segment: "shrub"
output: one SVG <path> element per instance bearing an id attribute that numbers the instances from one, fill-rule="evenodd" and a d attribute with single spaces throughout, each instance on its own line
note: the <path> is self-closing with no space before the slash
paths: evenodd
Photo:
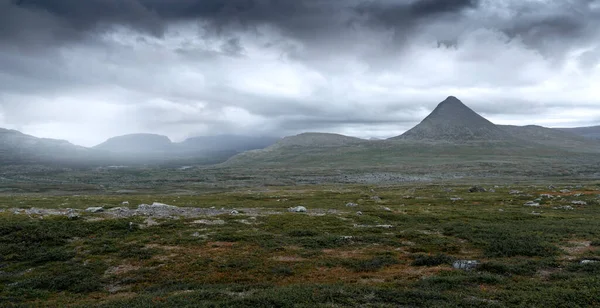
<path id="1" fill-rule="evenodd" d="M 419 254 L 414 257 L 414 261 L 412 263 L 413 266 L 436 266 L 444 264 L 451 264 L 454 260 L 454 258 L 450 256 L 443 254 L 429 255 Z"/>

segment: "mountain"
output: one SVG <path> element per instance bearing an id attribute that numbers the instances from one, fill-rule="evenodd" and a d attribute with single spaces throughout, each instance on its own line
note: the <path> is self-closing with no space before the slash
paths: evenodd
<path id="1" fill-rule="evenodd" d="M 400 136 L 390 139 L 417 140 L 457 141 L 486 140 L 484 141 L 499 140 L 510 140 L 511 136 L 486 119 L 481 116 L 465 105 L 458 98 L 451 96 L 442 102 L 420 123 Z"/>
<path id="2" fill-rule="evenodd" d="M 94 147 L 96 149 L 116 153 L 158 153 L 170 152 L 173 148 L 173 144 L 169 138 L 165 136 L 153 134 L 130 134 L 111 138 L 104 142 Z"/>
<path id="3" fill-rule="evenodd" d="M 5 165 L 15 164 L 48 163 L 72 163 L 76 164 L 88 160 L 100 159 L 100 153 L 94 151 L 84 147 L 74 145 L 64 140 L 60 140 L 43 138 L 39 138 L 29 135 L 24 134 L 18 131 L 5 129 L 0 128 L 0 164 Z"/>
<path id="4" fill-rule="evenodd" d="M 591 127 L 587 127 L 565 128 L 556 128 L 559 130 L 572 133 L 578 135 L 591 139 L 599 139 L 600 141 L 600 126 L 592 126 Z"/>

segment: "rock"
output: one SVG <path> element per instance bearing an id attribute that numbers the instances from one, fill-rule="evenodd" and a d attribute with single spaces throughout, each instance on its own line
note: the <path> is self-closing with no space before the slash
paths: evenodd
<path id="1" fill-rule="evenodd" d="M 540 197 L 542 198 L 546 198 L 550 199 L 554 198 L 554 196 L 549 194 L 541 194 Z"/>
<path id="2" fill-rule="evenodd" d="M 474 186 L 468 189 L 470 190 L 467 190 L 471 193 L 481 192 L 485 192 L 488 191 L 484 188 L 480 186 Z"/>
<path id="3" fill-rule="evenodd" d="M 80 216 L 79 215 L 75 210 L 71 209 L 67 209 L 66 216 L 70 219 L 76 219 Z"/>
<path id="4" fill-rule="evenodd" d="M 233 210 L 229 213 L 232 215 L 236 215 L 239 214 L 239 211 L 235 210 Z"/>
<path id="5" fill-rule="evenodd" d="M 569 193 L 572 192 L 568 189 L 564 189 L 559 191 L 561 192 L 559 193 L 567 194 L 565 193 Z"/>
<path id="6" fill-rule="evenodd" d="M 289 208 L 289 211 L 292 212 L 307 212 L 307 211 L 306 207 L 302 206 L 299 206 L 295 207 Z"/>
<path id="7" fill-rule="evenodd" d="M 497 191 L 494 189 L 489 189 L 488 192 L 494 193 Z"/>
<path id="8" fill-rule="evenodd" d="M 571 204 L 576 205 L 584 206 L 587 205 L 587 202 L 583 201 L 572 201 Z"/>
<path id="9" fill-rule="evenodd" d="M 386 207 L 382 208 L 386 211 L 391 212 L 392 210 L 390 208 Z"/>
<path id="10" fill-rule="evenodd" d="M 453 268 L 458 269 L 469 271 L 474 269 L 477 268 L 480 264 L 480 262 L 476 260 L 458 260 L 454 262 L 453 263 Z"/>
<path id="11" fill-rule="evenodd" d="M 203 219 L 201 220 L 196 220 L 191 223 L 196 224 L 213 225 L 225 225 L 226 222 L 223 220 L 211 220 Z"/>
<path id="12" fill-rule="evenodd" d="M 560 209 L 569 210 L 573 210 L 575 209 L 571 206 L 558 206 L 560 207 L 555 207 L 552 209 Z"/>
<path id="13" fill-rule="evenodd" d="M 159 223 L 150 217 L 149 217 L 143 222 L 147 225 L 145 226 L 148 227 L 160 225 Z"/>
<path id="14" fill-rule="evenodd" d="M 380 202 L 382 199 L 378 196 L 372 196 L 370 199 L 376 202 Z"/>
<path id="15" fill-rule="evenodd" d="M 581 259 L 580 264 L 584 265 L 587 264 L 592 264 L 600 262 L 600 261 L 596 260 L 584 259 L 586 260 L 582 260 Z"/>
<path id="16" fill-rule="evenodd" d="M 358 205 L 358 204 L 351 202 L 348 203 L 344 206 L 349 207 L 357 207 Z"/>
<path id="17" fill-rule="evenodd" d="M 354 224 L 354 227 L 357 228 L 393 228 L 393 226 L 391 225 L 366 225 Z"/>
<path id="18" fill-rule="evenodd" d="M 532 211 L 531 215 L 539 216 L 542 214 L 539 212 Z"/>
<path id="19" fill-rule="evenodd" d="M 549 190 L 554 190 L 555 188 L 555 186 L 551 185 L 549 186 L 548 187 Z"/>
<path id="20" fill-rule="evenodd" d="M 504 212 L 504 209 L 499 209 L 499 212 Z"/>
<path id="21" fill-rule="evenodd" d="M 364 214 L 360 211 L 357 211 L 356 214 L 358 215 L 362 215 Z"/>
<path id="22" fill-rule="evenodd" d="M 452 202 L 461 201 L 463 200 L 463 198 L 457 197 L 455 198 L 450 198 L 450 199 Z"/>
<path id="23" fill-rule="evenodd" d="M 350 240 L 354 238 L 353 236 L 341 236 L 341 239 L 346 240 Z"/>
<path id="24" fill-rule="evenodd" d="M 129 202 L 128 201 L 124 201 L 120 204 L 123 205 L 129 205 Z"/>
<path id="25" fill-rule="evenodd" d="M 541 205 L 538 203 L 533 201 L 529 201 L 525 203 L 524 206 L 538 207 Z"/>
<path id="26" fill-rule="evenodd" d="M 90 213 L 94 213 L 103 212 L 104 210 L 104 208 L 102 207 L 90 207 L 85 210 L 85 211 Z"/>
<path id="27" fill-rule="evenodd" d="M 574 193 L 573 197 L 580 197 L 584 195 L 585 194 L 579 193 L 575 194 Z"/>
<path id="28" fill-rule="evenodd" d="M 511 190 L 510 189 L 509 194 L 514 195 L 521 194 L 522 192 L 518 190 Z"/>

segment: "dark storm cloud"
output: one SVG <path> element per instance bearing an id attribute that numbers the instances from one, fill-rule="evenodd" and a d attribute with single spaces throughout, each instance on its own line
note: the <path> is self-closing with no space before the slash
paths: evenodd
<path id="1" fill-rule="evenodd" d="M 593 7 L 594 0 L 557 1 L 546 4 L 523 2 L 510 3 L 505 9 L 511 13 L 509 18 L 491 15 L 487 20 L 471 20 L 480 13 L 468 15 L 464 12 L 469 10 L 476 12 L 494 8 L 495 2 L 478 0 L 408 0 L 402 1 L 380 0 L 374 1 L 356 0 L 342 1 L 308 0 L 151 0 L 0 0 L 0 39 L 57 42 L 86 39 L 99 32 L 108 31 L 112 26 L 121 25 L 160 37 L 168 24 L 181 21 L 199 21 L 204 23 L 206 30 L 215 35 L 223 35 L 236 29 L 252 29 L 260 25 L 271 25 L 288 35 L 309 42 L 321 42 L 325 39 L 340 39 L 344 33 L 365 25 L 393 29 L 396 42 L 404 43 L 422 26 L 445 21 L 462 22 L 466 25 L 475 22 L 497 29 L 512 38 L 521 37 L 529 44 L 537 48 L 548 47 L 548 40 L 587 38 L 600 19 L 600 10 Z M 224 47 L 235 54 L 243 48 L 238 41 Z M 439 34 L 440 42 L 451 42 L 456 38 Z"/>

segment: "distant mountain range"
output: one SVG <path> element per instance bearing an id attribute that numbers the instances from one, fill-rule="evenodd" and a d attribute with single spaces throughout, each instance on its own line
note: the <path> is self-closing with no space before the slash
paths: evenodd
<path id="1" fill-rule="evenodd" d="M 318 133 L 307 133 L 283 138 L 228 135 L 194 137 L 178 143 L 173 142 L 166 136 L 151 134 L 132 134 L 112 138 L 92 148 L 81 147 L 62 140 L 36 138 L 13 130 L 0 129 L 0 164 L 44 164 L 49 163 L 89 165 L 124 164 L 138 164 L 176 162 L 194 164 L 213 164 L 227 161 L 225 165 L 239 165 L 250 166 L 268 164 L 279 164 L 327 166 L 339 164 L 354 165 L 377 165 L 396 164 L 404 160 L 439 155 L 505 157 L 527 157 L 555 155 L 563 157 L 572 153 L 600 153 L 600 127 L 564 128 L 556 129 L 530 125 L 526 126 L 495 125 L 465 105 L 455 97 L 451 96 L 442 102 L 420 123 L 402 135 L 385 140 L 372 139 L 368 140 L 336 134 Z"/>
<path id="2" fill-rule="evenodd" d="M 416 161 L 423 165 L 437 163 L 468 161 L 509 163 L 515 160 L 534 160 L 552 158 L 552 163 L 558 163 L 566 158 L 600 154 L 600 141 L 585 138 L 572 132 L 532 125 L 520 126 L 495 125 L 465 105 L 455 97 L 451 96 L 442 102 L 420 123 L 400 136 L 390 138 L 386 140 L 365 140 L 333 134 L 303 134 L 285 138 L 274 145 L 262 150 L 250 151 L 239 154 L 227 161 L 226 165 L 265 166 L 328 166 L 332 167 L 365 166 L 396 166 L 409 165 Z"/>

